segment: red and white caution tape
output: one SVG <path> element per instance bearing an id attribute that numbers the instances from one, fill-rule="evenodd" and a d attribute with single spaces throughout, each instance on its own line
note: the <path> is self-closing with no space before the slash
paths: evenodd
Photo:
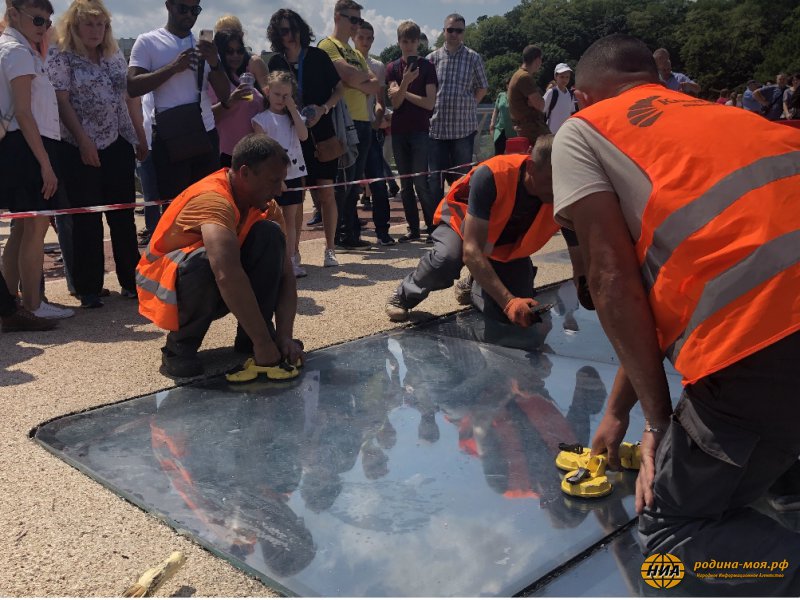
<path id="1" fill-rule="evenodd" d="M 16 212 L 0 212 L 0 219 L 16 219 L 38 217 L 48 217 L 62 215 L 97 213 L 150 206 L 169 204 L 172 200 L 161 200 L 159 201 L 152 201 L 71 208 L 38 211 Z M 305 191 L 354 185 L 366 185 L 387 180 L 409 178 L 437 173 L 449 173 L 463 175 L 459 169 L 473 166 L 477 163 L 467 163 L 450 169 L 435 171 L 428 171 L 387 177 L 364 179 L 348 182 L 340 182 L 322 185 L 290 188 L 286 191 Z"/>

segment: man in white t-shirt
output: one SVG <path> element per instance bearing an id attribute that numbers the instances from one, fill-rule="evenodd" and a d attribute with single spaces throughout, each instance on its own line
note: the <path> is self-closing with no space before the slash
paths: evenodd
<path id="1" fill-rule="evenodd" d="M 576 110 L 575 105 L 575 100 L 572 91 L 568 89 L 572 73 L 572 70 L 567 63 L 560 63 L 555 67 L 554 74 L 556 85 L 550 88 L 544 95 L 545 116 L 551 132 L 555 134 L 561 126 Z"/>
<path id="2" fill-rule="evenodd" d="M 128 71 L 128 94 L 136 98 L 152 91 L 156 113 L 152 143 L 153 160 L 156 170 L 160 199 L 175 198 L 183 189 L 219 168 L 219 141 L 207 92 L 208 84 L 212 85 L 217 96 L 224 105 L 229 95 L 230 85 L 221 65 L 216 46 L 209 40 L 196 40 L 191 30 L 202 10 L 199 0 L 167 0 L 168 20 L 166 26 L 140 35 L 133 46 Z M 209 147 L 205 152 L 189 157 L 179 156 L 175 151 L 176 144 L 167 132 L 167 111 L 176 107 L 199 103 L 203 125 L 208 135 Z M 198 146 L 196 138 L 183 145 Z M 163 114 L 161 128 L 159 134 L 159 114 Z M 198 68 L 202 65 L 202 73 L 198 75 Z"/>

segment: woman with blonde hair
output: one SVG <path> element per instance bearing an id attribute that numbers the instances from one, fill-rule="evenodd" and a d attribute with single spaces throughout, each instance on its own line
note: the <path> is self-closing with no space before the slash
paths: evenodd
<path id="1" fill-rule="evenodd" d="M 58 52 L 48 61 L 47 70 L 56 91 L 62 124 L 62 158 L 65 186 L 70 208 L 135 202 L 135 158 L 145 159 L 148 146 L 142 123 L 142 113 L 139 101 L 128 98 L 126 92 L 127 64 L 112 34 L 110 14 L 101 0 L 74 0 L 60 20 L 57 29 Z M 103 288 L 104 262 L 102 217 L 99 212 L 73 215 L 72 262 L 70 266 L 76 291 L 84 308 L 96 308 L 104 305 L 100 299 Z M 123 297 L 136 298 L 135 271 L 139 258 L 133 209 L 105 212 L 110 231 L 117 276 Z"/>
<path id="2" fill-rule="evenodd" d="M 6 27 L 0 39 L 0 130 L 4 135 L 0 144 L 0 198 L 11 211 L 35 211 L 59 208 L 59 198 L 64 194 L 59 185 L 58 143 L 60 135 L 57 101 L 53 87 L 47 77 L 42 57 L 45 52 L 47 31 L 51 25 L 52 5 L 49 0 L 12 0 L 6 2 Z M 44 240 L 49 224 L 48 216 L 14 220 L 14 243 L 7 244 L 3 262 L 5 279 L 10 292 L 15 298 L 21 282 L 23 308 L 42 318 L 64 318 L 75 314 L 70 310 L 44 303 L 41 288 Z"/>

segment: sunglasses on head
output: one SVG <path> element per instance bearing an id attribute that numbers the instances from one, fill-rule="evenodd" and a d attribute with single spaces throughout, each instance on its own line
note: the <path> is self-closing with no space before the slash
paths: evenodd
<path id="1" fill-rule="evenodd" d="M 179 14 L 184 15 L 191 12 L 191 15 L 196 17 L 199 16 L 202 11 L 202 7 L 198 5 L 191 6 L 178 2 L 173 2 L 173 5 L 177 7 Z"/>
<path id="2" fill-rule="evenodd" d="M 349 20 L 352 25 L 359 25 L 363 24 L 364 20 L 362 18 L 357 16 L 347 15 L 340 13 L 340 17 L 341 16 Z"/>
<path id="3" fill-rule="evenodd" d="M 461 34 L 465 31 L 464 28 L 462 28 L 448 27 L 447 29 L 446 27 L 446 32 L 452 34 L 454 33 Z"/>
<path id="4" fill-rule="evenodd" d="M 39 16 L 34 16 L 20 9 L 17 9 L 17 11 L 31 19 L 34 26 L 39 27 L 45 26 L 48 30 L 52 25 L 52 21 L 43 17 Z"/>
<path id="5" fill-rule="evenodd" d="M 240 55 L 244 55 L 245 53 L 245 49 L 240 47 L 241 48 L 227 48 L 226 50 L 226 54 L 229 55 L 233 55 L 235 54 Z"/>

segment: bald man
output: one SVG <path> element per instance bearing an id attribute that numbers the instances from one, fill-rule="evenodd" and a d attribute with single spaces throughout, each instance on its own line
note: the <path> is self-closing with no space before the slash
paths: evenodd
<path id="1" fill-rule="evenodd" d="M 749 507 L 796 463 L 800 449 L 800 368 L 800 213 L 800 138 L 789 128 L 765 122 L 760 116 L 688 97 L 661 85 L 655 61 L 643 42 L 619 33 L 596 41 L 577 64 L 575 94 L 583 108 L 558 131 L 553 148 L 555 220 L 575 230 L 588 272 L 590 290 L 602 324 L 622 363 L 593 443 L 593 453 L 609 450 L 609 463 L 618 463 L 616 451 L 628 427 L 628 413 L 640 401 L 648 425 L 641 435 L 642 463 L 635 496 L 645 553 L 672 553 L 682 559 L 688 572 L 682 586 L 732 585 L 719 595 L 797 595 L 800 591 L 800 535 Z M 696 565 L 711 561 L 737 563 L 769 561 L 783 577 L 759 578 L 759 572 L 724 569 L 743 576 L 729 579 L 706 579 Z M 674 412 L 663 365 L 665 355 L 683 377 L 685 390 Z M 709 148 L 737 148 L 734 156 L 711 152 Z"/>

